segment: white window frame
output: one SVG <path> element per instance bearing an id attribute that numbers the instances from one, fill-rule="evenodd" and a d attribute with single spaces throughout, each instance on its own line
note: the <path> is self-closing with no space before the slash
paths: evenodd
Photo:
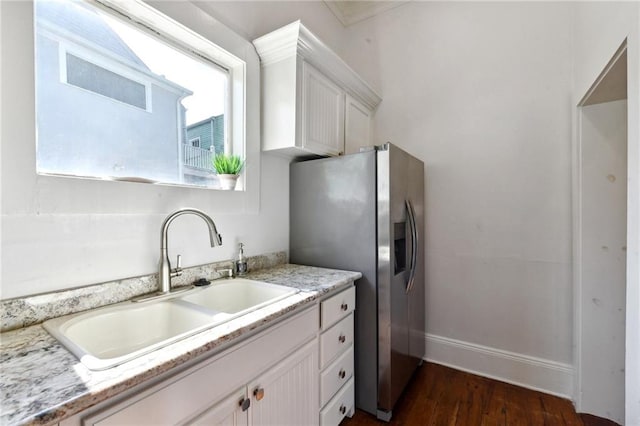
<path id="1" fill-rule="evenodd" d="M 134 184 L 96 179 L 75 179 L 71 182 L 59 176 L 50 177 L 36 174 L 36 156 L 32 144 L 12 144 L 12 153 L 28 166 L 11 169 L 12 179 L 23 183 L 18 191 L 7 195 L 12 204 L 35 218 L 34 199 L 38 202 L 38 214 L 68 215 L 98 214 L 105 217 L 114 217 L 107 225 L 118 221 L 112 213 L 121 213 L 124 205 L 128 211 L 137 215 L 166 214 L 187 204 L 205 211 L 215 211 L 221 214 L 246 215 L 261 214 L 261 190 L 264 180 L 260 141 L 260 60 L 251 42 L 217 20 L 207 10 L 210 4 L 187 2 L 154 2 L 154 8 L 191 29 L 247 62 L 242 93 L 246 96 L 242 106 L 246 126 L 244 150 L 246 164 L 235 191 L 224 191 L 199 187 L 161 184 L 155 185 Z M 35 93 L 35 79 L 27 77 L 34 72 L 34 46 L 21 46 L 11 40 L 33 38 L 34 17 L 32 2 L 8 2 L 2 6 L 2 15 L 17 17 L 3 23 L 3 34 L 8 36 L 0 40 L 2 63 L 7 64 L 6 71 L 16 78 L 16 84 L 7 88 L 7 97 L 24 98 L 24 93 Z M 3 126 L 3 132 L 17 141 L 26 134 L 35 140 L 35 97 L 2 110 L 2 120 L 19 126 Z M 112 269 L 94 271 L 96 282 L 113 278 Z M 62 273 L 61 282 L 73 284 L 75 275 Z M 144 273 L 134 267 L 120 273 L 132 276 Z M 268 170 L 270 182 L 278 177 L 271 166 Z M 77 254 L 74 247 L 67 251 L 72 256 Z M 269 158 L 267 164 L 283 160 Z M 102 250 L 99 254 L 108 256 L 110 252 Z M 17 57 L 24 59 L 19 61 L 11 60 Z M 48 280 L 51 286 L 59 285 Z M 114 194 L 104 198 L 104 193 Z M 163 200 L 160 206 L 157 200 Z"/>
<path id="2" fill-rule="evenodd" d="M 201 139 L 199 136 L 191 139 L 189 139 L 189 142 L 190 146 L 195 147 L 201 148 Z M 197 146 L 193 143 L 197 141 Z"/>

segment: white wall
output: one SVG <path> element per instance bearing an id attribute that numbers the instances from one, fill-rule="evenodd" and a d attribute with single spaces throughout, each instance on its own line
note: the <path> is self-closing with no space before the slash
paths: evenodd
<path id="1" fill-rule="evenodd" d="M 627 131 L 628 144 L 627 149 L 628 162 L 627 167 L 627 210 L 626 339 L 625 380 L 625 425 L 640 425 L 640 228 L 640 20 L 640 4 L 636 2 L 582 2 L 576 4 L 576 14 L 574 20 L 574 87 L 572 93 L 572 105 L 576 106 L 599 75 L 625 38 L 627 39 L 628 85 L 627 114 L 628 118 Z M 574 113 L 574 144 L 577 144 L 578 115 Z"/>
<path id="2" fill-rule="evenodd" d="M 570 114 L 571 65 L 571 5 L 566 3 L 534 3 L 412 2 L 349 28 L 348 59 L 362 76 L 379 88 L 383 100 L 375 115 L 374 137 L 378 143 L 390 140 L 425 160 L 426 166 L 427 357 L 439 362 L 568 396 L 571 392 L 572 341 Z"/>
<path id="3" fill-rule="evenodd" d="M 184 3 L 160 2 L 155 5 L 164 12 L 207 36 L 218 35 L 221 45 L 246 58 L 249 70 L 255 71 L 248 76 L 249 92 L 247 96 L 249 124 L 247 128 L 249 189 L 247 194 L 124 183 L 103 182 L 40 176 L 35 175 L 35 144 L 33 34 L 30 2 L 3 2 L 1 11 L 2 29 L 2 152 L 2 276 L 0 297 L 9 298 L 84 285 L 155 272 L 159 254 L 160 224 L 166 215 L 177 208 L 188 206 L 202 209 L 211 215 L 223 237 L 223 247 L 209 248 L 205 225 L 196 217 L 183 217 L 173 223 L 170 233 L 170 256 L 182 253 L 184 267 L 235 257 L 238 241 L 244 241 L 247 255 L 288 250 L 288 162 L 276 157 L 264 156 L 259 164 L 259 90 L 258 57 L 249 41 L 229 33 L 217 22 L 194 6 Z"/>
<path id="4" fill-rule="evenodd" d="M 2 123 L 11 123 L 2 127 L 1 172 L 2 183 L 1 264 L 0 298 L 9 298 L 90 284 L 155 272 L 158 259 L 160 225 L 165 216 L 175 209 L 186 206 L 200 208 L 212 216 L 223 236 L 223 247 L 209 248 L 205 227 L 197 218 L 183 217 L 173 223 L 170 233 L 170 257 L 182 253 L 184 267 L 233 258 L 239 241 L 245 242 L 247 255 L 251 255 L 288 249 L 288 161 L 272 155 L 260 155 L 260 167 L 256 167 L 257 157 L 247 164 L 249 173 L 259 174 L 260 190 L 247 196 L 195 189 L 182 189 L 136 184 L 72 180 L 35 175 L 35 133 L 32 35 L 33 33 L 28 2 L 2 2 Z M 150 4 L 204 35 L 222 34 L 223 47 L 232 47 L 249 58 L 250 65 L 258 60 L 250 41 L 285 24 L 300 19 L 336 51 L 340 51 L 345 30 L 322 2 L 200 2 L 197 7 L 183 2 L 157 1 Z M 257 147 L 259 120 L 252 115 L 248 138 L 253 147 Z M 259 107 L 255 97 L 248 96 L 250 109 Z M 238 35 L 229 34 L 223 27 L 232 28 Z"/>

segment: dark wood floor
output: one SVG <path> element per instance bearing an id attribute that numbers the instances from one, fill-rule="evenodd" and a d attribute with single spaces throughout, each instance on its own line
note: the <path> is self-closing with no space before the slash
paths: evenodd
<path id="1" fill-rule="evenodd" d="M 451 426 L 540 425 L 612 426 L 616 423 L 593 416 L 576 414 L 571 402 L 561 398 L 463 372 L 432 363 L 425 363 L 416 373 L 396 407 L 390 425 L 425 426 Z M 357 426 L 386 425 L 373 416 L 358 410 L 352 419 L 345 419 L 340 426 Z"/>

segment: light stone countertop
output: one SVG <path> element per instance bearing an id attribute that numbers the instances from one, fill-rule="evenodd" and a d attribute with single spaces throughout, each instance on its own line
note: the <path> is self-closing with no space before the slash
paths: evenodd
<path id="1" fill-rule="evenodd" d="M 291 312 L 301 311 L 323 295 L 338 289 L 361 277 L 361 273 L 287 264 L 248 274 L 244 278 L 263 281 L 298 288 L 301 292 L 275 303 L 115 367 L 102 371 L 91 371 L 82 364 L 40 325 L 36 325 L 7 332 L 0 334 L 0 388 L 2 396 L 0 404 L 0 425 L 53 424 L 93 406 L 204 354 L 211 355 L 242 339 L 258 328 L 274 322 Z"/>

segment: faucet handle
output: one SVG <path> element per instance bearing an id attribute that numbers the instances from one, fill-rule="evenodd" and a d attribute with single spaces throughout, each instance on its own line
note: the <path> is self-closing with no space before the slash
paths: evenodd
<path id="1" fill-rule="evenodd" d="M 173 277 L 181 276 L 183 271 L 181 265 L 182 261 L 182 257 L 181 255 L 177 255 L 177 266 L 171 270 L 170 276 Z"/>
<path id="2" fill-rule="evenodd" d="M 234 278 L 234 272 L 233 268 L 218 268 L 213 271 L 217 273 L 220 275 L 216 278 L 224 278 L 222 277 L 230 278 Z"/>

